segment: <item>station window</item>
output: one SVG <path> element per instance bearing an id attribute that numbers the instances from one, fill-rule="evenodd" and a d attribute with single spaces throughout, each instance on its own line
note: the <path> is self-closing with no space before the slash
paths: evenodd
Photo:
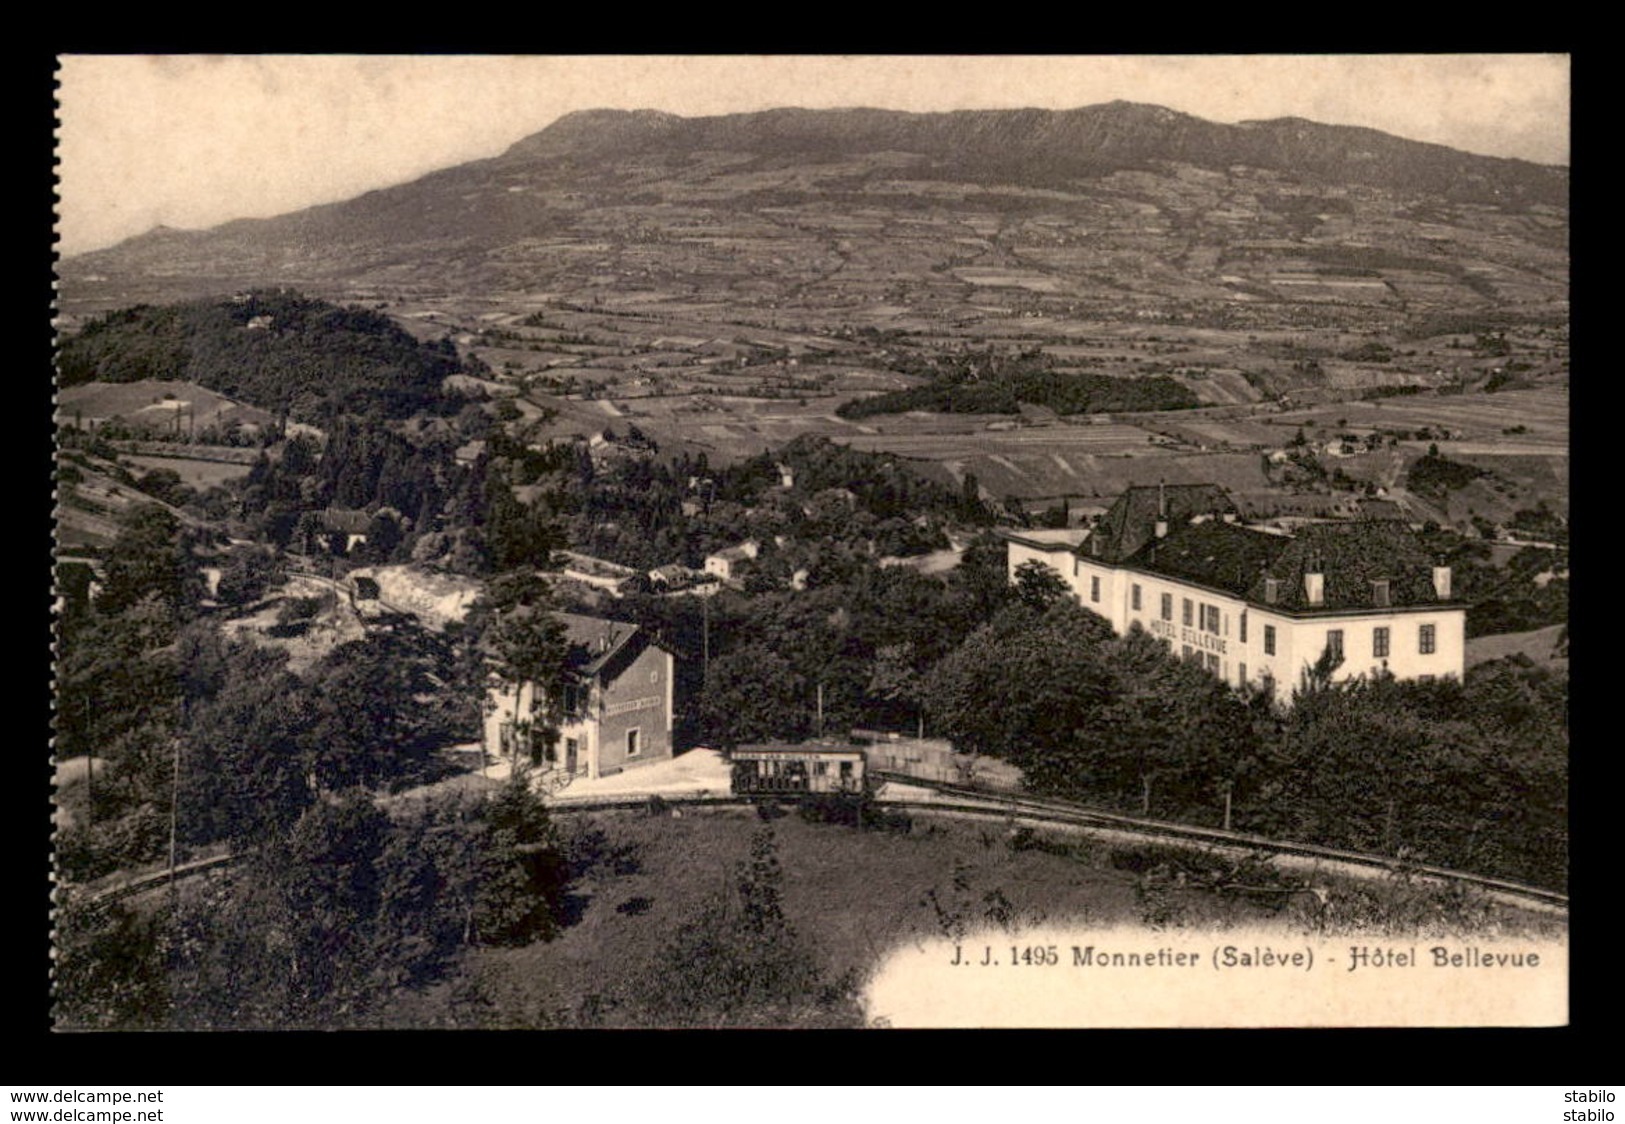
<path id="1" fill-rule="evenodd" d="M 1389 655 L 1390 639 L 1390 631 L 1388 627 L 1374 627 L 1373 632 L 1373 658 L 1385 658 Z"/>
<path id="2" fill-rule="evenodd" d="M 1433 654 L 1436 650 L 1436 626 L 1432 624 L 1422 624 L 1419 629 L 1419 653 L 1424 654 Z"/>
<path id="3" fill-rule="evenodd" d="M 1091 600 L 1095 602 L 1099 602 L 1101 585 L 1099 576 L 1091 576 Z"/>
<path id="4" fill-rule="evenodd" d="M 1276 633 L 1275 626 L 1266 624 L 1264 627 L 1263 638 L 1264 651 L 1266 655 L 1272 655 L 1276 654 Z"/>
<path id="5" fill-rule="evenodd" d="M 1162 620 L 1171 622 L 1173 618 L 1173 596 L 1169 593 L 1163 593 L 1161 596 L 1160 615 Z"/>
<path id="6" fill-rule="evenodd" d="M 1140 585 L 1136 583 L 1131 586 L 1131 608 L 1135 611 L 1140 611 L 1142 607 L 1142 598 Z"/>
<path id="7" fill-rule="evenodd" d="M 1327 631 L 1326 649 L 1334 659 L 1341 659 L 1344 654 L 1343 632 L 1340 628 Z"/>

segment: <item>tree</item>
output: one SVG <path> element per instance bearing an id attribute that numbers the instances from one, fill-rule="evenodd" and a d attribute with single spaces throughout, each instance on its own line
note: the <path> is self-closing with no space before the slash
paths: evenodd
<path id="1" fill-rule="evenodd" d="M 815 715 L 813 686 L 777 650 L 757 641 L 710 660 L 697 708 L 700 729 L 707 740 L 722 747 L 767 740 L 800 740 L 812 734 Z"/>
<path id="2" fill-rule="evenodd" d="M 65 1029 L 161 1029 L 170 1017 L 170 986 L 165 971 L 167 937 L 162 920 L 140 914 L 121 903 L 86 900 L 67 892 L 61 897 L 54 917 L 52 987 L 56 1025 Z"/>
<path id="3" fill-rule="evenodd" d="M 390 829 L 390 821 L 367 793 L 353 789 L 333 800 L 319 801 L 302 816 L 289 834 L 286 855 L 288 864 L 283 886 L 292 926 L 291 986 L 300 1000 L 313 1006 L 348 1006 L 364 985 L 362 979 L 370 967 L 370 952 L 380 901 L 379 863 Z"/>
<path id="4" fill-rule="evenodd" d="M 553 740 L 562 714 L 564 687 L 570 678 L 569 649 L 564 626 L 555 614 L 550 591 L 533 573 L 521 573 L 494 580 L 471 616 L 476 624 L 475 640 L 491 674 L 512 693 L 516 714 L 525 685 L 533 686 L 534 713 L 520 716 L 519 741 L 529 741 L 532 754 Z M 537 717 L 543 722 L 540 730 L 528 726 Z M 515 755 L 521 747 L 516 741 Z"/>
<path id="5" fill-rule="evenodd" d="M 687 920 L 672 939 L 669 954 L 652 967 L 631 994 L 616 998 L 634 1024 L 673 1027 L 837 1027 L 862 1025 L 852 980 L 828 980 L 819 969 L 817 951 L 807 944 L 786 916 L 783 903 L 783 874 L 771 826 L 753 834 L 749 857 L 735 867 L 726 885 L 706 902 L 697 917 Z"/>
<path id="6" fill-rule="evenodd" d="M 982 532 L 968 545 L 955 569 L 948 575 L 950 595 L 958 604 L 962 634 L 993 618 L 995 612 L 1014 595 L 1008 575 L 1008 550 L 1005 541 L 990 532 Z"/>
<path id="7" fill-rule="evenodd" d="M 1071 596 L 1071 591 L 1063 578 L 1049 565 L 1034 559 L 1023 563 L 1016 568 L 1014 579 L 1016 597 L 1023 604 L 1037 612 L 1042 613 L 1059 600 Z"/>
<path id="8" fill-rule="evenodd" d="M 1072 742 L 1074 732 L 1106 701 L 1112 679 L 1100 649 L 1112 636 L 1109 624 L 1066 598 L 1041 615 L 1019 603 L 1004 609 L 935 666 L 921 691 L 935 730 L 953 739 L 957 751 L 998 757 L 1039 769 Z"/>
<path id="9" fill-rule="evenodd" d="M 310 772 L 320 790 L 335 791 L 352 786 L 395 786 L 424 776 L 431 766 L 434 751 L 448 739 L 441 712 L 426 701 L 439 693 L 434 681 L 450 674 L 450 653 L 429 634 L 410 630 L 374 633 L 363 640 L 346 643 L 328 653 L 315 667 L 305 704 L 311 723 L 306 743 Z"/>
<path id="10" fill-rule="evenodd" d="M 223 604 L 235 607 L 246 606 L 259 599 L 269 587 L 281 581 L 286 573 L 279 554 L 267 547 L 255 544 L 239 544 L 233 546 L 223 567 L 217 589 L 217 599 Z"/>
<path id="11" fill-rule="evenodd" d="M 403 538 L 400 514 L 393 509 L 386 507 L 378 510 L 370 520 L 362 553 L 365 559 L 380 564 L 385 564 L 391 561 Z"/>
<path id="12" fill-rule="evenodd" d="M 474 906 L 474 930 L 481 943 L 514 945 L 553 936 L 558 930 L 569 871 L 545 805 L 528 784 L 523 770 L 516 770 L 483 809 L 484 836 L 479 849 L 477 893 Z"/>
<path id="13" fill-rule="evenodd" d="M 917 658 L 914 646 L 910 643 L 882 646 L 876 651 L 866 692 L 869 698 L 878 700 L 889 710 L 905 707 L 919 713 L 921 681 L 916 665 Z"/>
<path id="14" fill-rule="evenodd" d="M 282 835 L 309 808 L 314 798 L 310 764 L 312 728 L 308 689 L 287 668 L 287 653 L 241 641 L 224 648 L 214 682 L 195 681 L 187 690 L 187 716 L 182 736 L 177 817 L 181 837 L 200 844 L 225 838 L 240 847 Z M 191 678 L 204 671 L 214 659 L 195 643 L 183 665 Z"/>
<path id="15" fill-rule="evenodd" d="M 189 611 L 204 591 L 201 569 L 191 551 L 192 535 L 184 531 L 178 518 L 158 504 L 142 504 L 132 507 L 120 521 L 120 530 L 107 556 L 105 585 L 98 603 L 103 612 L 117 613 L 152 595 L 177 612 Z"/>

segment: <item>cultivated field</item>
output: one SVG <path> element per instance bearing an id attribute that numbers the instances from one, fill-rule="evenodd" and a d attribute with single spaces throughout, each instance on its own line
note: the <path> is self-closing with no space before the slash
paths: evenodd
<path id="1" fill-rule="evenodd" d="M 1532 631 L 1486 636 L 1469 639 L 1466 643 L 1466 662 L 1469 667 L 1482 663 L 1514 655 L 1523 655 L 1540 664 L 1567 670 L 1568 656 L 1559 654 L 1557 644 L 1566 626 L 1554 625 Z"/>
<path id="2" fill-rule="evenodd" d="M 121 455 L 121 461 L 145 470 L 164 469 L 175 471 L 184 483 L 200 491 L 246 476 L 252 468 L 251 464 L 228 463 L 184 457 L 171 457 L 135 454 Z"/>
<path id="3" fill-rule="evenodd" d="M 1460 434 L 1452 448 L 1465 452 L 1567 456 L 1569 444 L 1569 396 L 1566 386 L 1493 393 L 1444 396 L 1422 395 L 1367 401 L 1348 401 L 1309 410 L 1286 410 L 1275 417 L 1276 425 L 1359 430 L 1441 427 Z M 1521 426 L 1529 430 L 1525 433 L 1507 434 L 1505 430 Z"/>
<path id="4" fill-rule="evenodd" d="M 98 425 L 115 417 L 129 424 L 182 435 L 211 426 L 222 428 L 234 424 L 263 426 L 274 420 L 270 412 L 237 402 L 194 383 L 169 380 L 144 379 L 126 383 L 90 382 L 64 388 L 58 393 L 57 424 Z"/>

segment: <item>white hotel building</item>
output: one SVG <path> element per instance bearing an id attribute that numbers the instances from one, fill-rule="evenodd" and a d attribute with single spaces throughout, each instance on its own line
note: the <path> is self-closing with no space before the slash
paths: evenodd
<path id="1" fill-rule="evenodd" d="M 1407 525 L 1396 521 L 1370 520 L 1305 525 L 1290 536 L 1241 525 L 1229 495 L 1216 484 L 1129 488 L 1079 544 L 1055 534 L 1007 532 L 1010 575 L 1026 562 L 1041 561 L 1059 573 L 1082 604 L 1108 620 L 1120 635 L 1137 624 L 1184 658 L 1199 660 L 1214 674 L 1235 685 L 1272 680 L 1285 698 L 1329 648 L 1341 657 L 1334 681 L 1385 671 L 1400 679 L 1461 678 L 1465 654 L 1465 604 L 1451 599 L 1450 569 L 1434 564 Z"/>

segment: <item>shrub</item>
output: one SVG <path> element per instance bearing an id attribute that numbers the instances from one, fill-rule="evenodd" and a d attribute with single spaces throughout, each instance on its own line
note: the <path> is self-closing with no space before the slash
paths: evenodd
<path id="1" fill-rule="evenodd" d="M 864 803 L 862 798 L 846 794 L 829 794 L 808 798 L 799 804 L 797 812 L 804 821 L 811 823 L 830 823 L 853 827 L 861 826 Z"/>

